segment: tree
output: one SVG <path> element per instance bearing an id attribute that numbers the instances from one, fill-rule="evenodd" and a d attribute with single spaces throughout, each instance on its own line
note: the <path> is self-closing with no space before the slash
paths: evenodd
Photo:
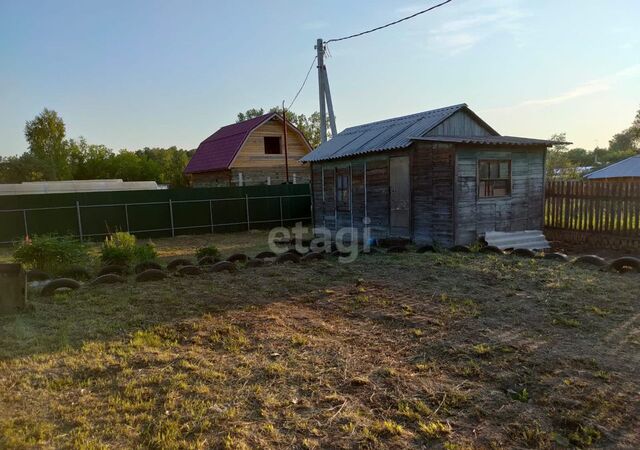
<path id="1" fill-rule="evenodd" d="M 65 138 L 66 129 L 63 121 L 58 115 L 56 111 L 45 108 L 41 113 L 32 120 L 26 122 L 24 134 L 29 146 L 29 150 L 32 155 L 38 159 L 50 165 L 50 174 L 47 178 L 52 180 L 67 179 L 71 177 L 68 161 L 68 147 Z"/>
<path id="2" fill-rule="evenodd" d="M 286 113 L 288 121 L 301 131 L 313 149 L 319 146 L 321 142 L 320 125 L 320 112 L 315 112 L 308 116 L 301 114 L 297 114 L 292 111 L 287 111 Z M 240 122 L 264 115 L 266 111 L 262 108 L 252 108 L 243 113 L 241 112 L 237 114 L 237 122 Z M 282 107 L 273 107 L 268 111 L 278 113 L 282 115 Z M 328 132 L 328 137 L 331 138 L 330 131 Z"/>

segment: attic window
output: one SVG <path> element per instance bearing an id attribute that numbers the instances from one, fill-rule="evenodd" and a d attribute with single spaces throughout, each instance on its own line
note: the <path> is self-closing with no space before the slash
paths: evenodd
<path id="1" fill-rule="evenodd" d="M 479 191 L 478 196 L 481 198 L 511 196 L 511 160 L 480 160 L 478 163 L 478 181 Z"/>
<path id="2" fill-rule="evenodd" d="M 264 136 L 264 142 L 265 154 L 281 154 L 281 138 L 278 136 Z"/>

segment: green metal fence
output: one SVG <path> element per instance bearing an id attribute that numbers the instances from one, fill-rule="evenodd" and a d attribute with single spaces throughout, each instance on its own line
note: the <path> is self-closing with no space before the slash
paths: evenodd
<path id="1" fill-rule="evenodd" d="M 98 239 L 114 231 L 128 231 L 140 237 L 158 237 L 191 234 L 239 231 L 283 225 L 288 226 L 300 221 L 311 222 L 311 200 L 309 184 L 294 185 L 260 186 L 142 191 L 129 191 L 9 196 L 0 196 L 0 243 L 5 244 L 21 239 L 26 235 L 54 233 L 78 236 L 81 240 Z"/>

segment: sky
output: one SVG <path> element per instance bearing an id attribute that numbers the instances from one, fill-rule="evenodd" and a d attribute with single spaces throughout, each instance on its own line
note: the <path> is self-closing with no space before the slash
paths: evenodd
<path id="1" fill-rule="evenodd" d="M 0 0 L 0 157 L 27 151 L 23 125 L 46 107 L 57 111 L 66 123 L 68 137 L 84 136 L 90 143 L 103 144 L 114 149 L 175 146 L 192 149 L 221 126 L 234 122 L 238 112 L 254 107 L 268 108 L 293 99 L 315 55 L 316 38 L 332 39 L 381 25 L 437 3 L 433 0 L 308 0 L 182 1 Z M 640 106 L 640 0 L 454 0 L 447 5 L 396 26 L 363 37 L 330 44 L 326 62 L 339 130 L 355 125 L 465 102 L 501 134 L 545 138 L 562 131 L 578 147 L 606 146 L 612 135 L 628 127 Z M 318 110 L 317 77 L 314 71 L 292 110 L 307 114 Z"/>

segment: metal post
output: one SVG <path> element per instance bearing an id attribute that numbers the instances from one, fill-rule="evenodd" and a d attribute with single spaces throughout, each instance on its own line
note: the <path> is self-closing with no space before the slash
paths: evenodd
<path id="1" fill-rule="evenodd" d="M 209 211 L 211 228 L 211 232 L 213 235 L 214 231 L 213 215 L 212 208 L 212 200 L 209 200 Z"/>
<path id="2" fill-rule="evenodd" d="M 332 100 L 326 67 L 325 65 L 323 68 L 325 94 L 328 111 L 330 127 L 331 128 L 332 136 L 333 137 L 337 135 L 337 130 Z"/>
<path id="3" fill-rule="evenodd" d="M 83 242 L 83 234 L 81 218 L 80 207 L 79 201 L 76 201 L 76 208 L 78 225 L 79 235 L 81 242 Z"/>
<path id="4" fill-rule="evenodd" d="M 125 212 L 126 226 L 127 232 L 130 232 L 130 228 L 128 210 L 128 205 L 126 204 L 124 204 Z"/>
<path id="5" fill-rule="evenodd" d="M 249 232 L 250 230 L 250 222 L 249 205 L 249 201 L 248 194 L 245 194 L 246 210 L 247 224 L 247 228 Z"/>
<path id="6" fill-rule="evenodd" d="M 282 196 L 280 196 L 279 199 L 280 217 L 281 227 L 284 227 L 283 212 Z"/>
<path id="7" fill-rule="evenodd" d="M 172 237 L 176 237 L 175 236 L 174 220 L 173 211 L 172 201 L 170 198 L 169 200 L 170 217 L 171 227 L 171 231 Z"/>
<path id="8" fill-rule="evenodd" d="M 318 69 L 319 98 L 320 127 L 321 141 L 323 143 L 327 141 L 326 124 L 326 108 L 324 86 L 324 78 L 323 74 L 324 62 L 324 43 L 323 39 L 319 38 L 315 47 L 317 51 Z"/>
<path id="9" fill-rule="evenodd" d="M 283 121 L 284 143 L 284 147 L 285 169 L 285 183 L 288 184 L 289 182 L 289 173 L 288 156 L 287 133 L 287 124 L 285 103 L 283 99 Z"/>
<path id="10" fill-rule="evenodd" d="M 27 220 L 26 210 L 23 210 L 23 218 L 25 234 L 25 237 L 27 237 L 29 233 L 28 231 L 28 227 Z"/>

